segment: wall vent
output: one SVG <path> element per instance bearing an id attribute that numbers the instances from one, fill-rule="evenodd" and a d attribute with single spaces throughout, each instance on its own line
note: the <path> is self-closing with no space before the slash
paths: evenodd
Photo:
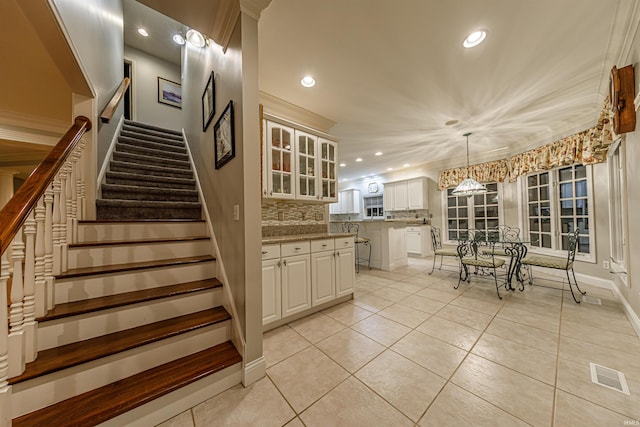
<path id="1" fill-rule="evenodd" d="M 582 302 L 595 305 L 602 305 L 602 299 L 600 298 L 591 296 L 583 295 L 582 298 Z"/>
<path id="2" fill-rule="evenodd" d="M 599 365 L 590 362 L 591 379 L 594 383 L 602 386 L 625 394 L 630 395 L 629 389 L 624 375 L 622 372 Z"/>

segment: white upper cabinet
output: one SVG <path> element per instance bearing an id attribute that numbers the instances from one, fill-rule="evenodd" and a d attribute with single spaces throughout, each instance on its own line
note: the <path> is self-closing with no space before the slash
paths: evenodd
<path id="1" fill-rule="evenodd" d="M 338 152 L 337 143 L 319 137 L 318 142 L 320 153 L 321 187 L 320 200 L 327 202 L 336 202 L 338 197 L 337 188 L 338 181 L 337 178 L 337 164 Z"/>
<path id="2" fill-rule="evenodd" d="M 428 209 L 428 182 L 426 177 L 420 177 L 412 179 L 387 183 L 384 184 L 384 211 L 390 211 L 414 210 L 421 209 Z"/>
<path id="3" fill-rule="evenodd" d="M 428 189 L 427 178 L 423 177 L 408 180 L 408 209 L 428 209 Z"/>
<path id="4" fill-rule="evenodd" d="M 304 131 L 269 120 L 264 120 L 264 136 L 265 146 L 263 152 L 263 197 L 279 199 L 292 199 L 330 203 L 337 201 L 337 188 L 338 178 L 337 174 L 338 154 L 337 143 Z"/>
<path id="5" fill-rule="evenodd" d="M 356 189 L 351 189 L 338 192 L 338 202 L 330 205 L 330 214 L 359 214 L 361 211 L 361 198 L 360 191 Z"/>
<path id="6" fill-rule="evenodd" d="M 318 200 L 318 172 L 317 163 L 318 163 L 316 146 L 318 138 L 315 136 L 295 129 L 296 151 L 296 169 L 298 172 L 298 184 L 296 190 L 296 198 L 302 200 Z"/>
<path id="7" fill-rule="evenodd" d="M 263 166 L 266 170 L 266 186 L 263 191 L 263 196 L 268 197 L 284 199 L 292 199 L 296 196 L 295 186 L 294 141 L 294 131 L 292 128 L 268 121 L 266 121 L 266 134 L 264 156 L 265 161 Z"/>

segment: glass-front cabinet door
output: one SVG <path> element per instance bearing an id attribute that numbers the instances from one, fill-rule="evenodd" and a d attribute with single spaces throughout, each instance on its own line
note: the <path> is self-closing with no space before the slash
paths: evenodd
<path id="1" fill-rule="evenodd" d="M 317 177 L 318 173 L 317 166 L 317 153 L 316 149 L 317 141 L 317 137 L 301 131 L 295 130 L 296 152 L 296 169 L 298 172 L 298 180 L 296 190 L 296 198 L 302 200 L 319 200 L 318 190 L 317 192 L 318 182 Z"/>
<path id="2" fill-rule="evenodd" d="M 320 170 L 321 176 L 320 199 L 325 202 L 333 201 L 337 201 L 337 143 L 335 142 L 319 138 L 318 143 L 320 154 Z"/>
<path id="3" fill-rule="evenodd" d="M 267 122 L 267 130 L 266 153 L 267 160 L 265 168 L 267 168 L 267 180 L 268 184 L 266 197 L 283 198 L 295 198 L 295 172 L 293 155 L 294 133 L 292 128 L 268 121 Z"/>

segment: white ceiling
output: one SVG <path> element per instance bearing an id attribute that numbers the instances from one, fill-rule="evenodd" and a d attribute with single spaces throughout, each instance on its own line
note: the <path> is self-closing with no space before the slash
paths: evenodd
<path id="1" fill-rule="evenodd" d="M 540 144 L 549 142 L 594 126 L 607 91 L 609 70 L 621 60 L 637 30 L 640 13 L 640 0 L 272 0 L 259 19 L 259 89 L 336 122 L 330 133 L 340 138 L 340 158 L 348 165 L 340 170 L 341 179 L 354 179 L 369 175 L 423 164 L 434 169 L 465 165 L 465 132 L 471 132 L 470 147 L 472 162 L 503 158 Z M 170 35 L 182 25 L 132 0 L 125 0 L 125 43 L 179 64 L 179 50 L 172 44 Z M 462 48 L 463 38 L 478 28 L 489 32 L 485 43 L 473 49 Z M 298 83 L 306 73 L 315 76 L 318 85 L 308 90 Z M 154 32 L 144 41 L 134 32 L 138 25 L 146 25 Z M 455 126 L 445 126 L 448 120 L 459 120 Z M 180 7 L 183 14 L 198 13 Z"/>
<path id="2" fill-rule="evenodd" d="M 435 168 L 465 165 L 465 132 L 472 132 L 470 139 L 471 158 L 479 161 L 502 158 L 543 142 L 549 142 L 595 125 L 608 85 L 609 70 L 618 60 L 628 33 L 633 36 L 637 27 L 637 0 L 308 0 L 273 0 L 263 12 L 259 20 L 260 90 L 333 120 L 338 124 L 330 132 L 340 139 L 340 158 L 348 165 L 340 170 L 341 178 L 352 179 L 385 172 L 389 168 L 428 163 Z M 488 35 L 484 44 L 472 49 L 463 49 L 462 40 L 476 29 L 487 29 Z M 306 74 L 314 75 L 318 84 L 312 89 L 304 89 L 298 82 Z M 457 125 L 445 126 L 447 120 L 459 120 Z M 385 154 L 375 157 L 376 150 Z"/>

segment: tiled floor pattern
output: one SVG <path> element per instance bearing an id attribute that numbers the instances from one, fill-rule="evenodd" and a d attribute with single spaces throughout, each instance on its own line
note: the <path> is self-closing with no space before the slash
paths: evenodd
<path id="1" fill-rule="evenodd" d="M 453 426 L 611 426 L 640 425 L 640 341 L 612 293 L 607 290 L 582 285 L 589 295 L 600 297 L 604 305 L 574 304 L 570 292 L 561 290 L 562 285 L 546 282 L 546 286 L 526 287 L 525 291 L 502 292 L 503 300 L 498 299 L 492 282 L 474 279 L 454 290 L 458 274 L 437 270 L 430 276 L 431 260 L 410 259 L 409 266 L 392 272 L 362 269 L 357 276 L 357 288 L 354 299 L 266 333 L 264 341 L 264 353 L 267 363 L 267 377 L 247 388 L 236 386 L 166 422 L 161 426 Z M 630 390 L 630 396 L 593 384 L 590 378 L 589 362 L 624 371 Z"/>

